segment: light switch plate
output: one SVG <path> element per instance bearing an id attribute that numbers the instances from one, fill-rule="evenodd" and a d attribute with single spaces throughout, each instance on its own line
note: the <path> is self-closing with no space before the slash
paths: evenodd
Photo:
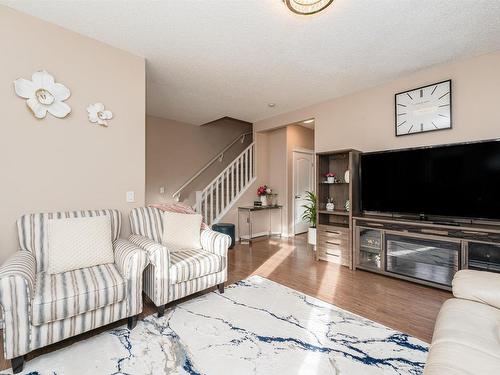
<path id="1" fill-rule="evenodd" d="M 164 194 L 165 192 L 165 186 L 160 186 L 160 194 Z"/>
<path id="2" fill-rule="evenodd" d="M 129 203 L 134 203 L 135 201 L 135 192 L 133 191 L 128 191 L 126 194 L 126 202 Z"/>

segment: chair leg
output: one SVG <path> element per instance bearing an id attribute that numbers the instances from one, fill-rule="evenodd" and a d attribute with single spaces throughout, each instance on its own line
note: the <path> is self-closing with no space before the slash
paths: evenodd
<path id="1" fill-rule="evenodd" d="M 24 366 L 24 356 L 20 356 L 11 359 L 11 363 L 12 369 L 14 374 L 20 373 L 23 370 Z"/>
<path id="2" fill-rule="evenodd" d="M 138 319 L 138 315 L 133 315 L 135 316 L 128 317 L 127 320 L 127 325 L 129 330 L 131 330 L 135 328 L 137 324 Z"/>
<path id="3" fill-rule="evenodd" d="M 217 286 L 220 293 L 223 294 L 224 292 L 224 283 L 220 283 L 222 284 L 218 284 Z"/>
<path id="4" fill-rule="evenodd" d="M 165 309 L 165 305 L 162 305 L 157 307 L 158 317 L 159 318 L 164 316 Z"/>

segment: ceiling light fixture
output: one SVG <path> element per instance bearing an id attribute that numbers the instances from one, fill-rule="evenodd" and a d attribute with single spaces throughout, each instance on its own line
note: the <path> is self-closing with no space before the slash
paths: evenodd
<path id="1" fill-rule="evenodd" d="M 304 124 L 307 124 L 315 122 L 314 121 L 314 119 L 311 119 L 303 121 Z"/>
<path id="2" fill-rule="evenodd" d="M 293 12 L 297 14 L 304 15 L 309 15 L 317 13 L 323 10 L 329 6 L 334 0 L 283 0 L 287 7 Z"/>
<path id="3" fill-rule="evenodd" d="M 277 105 L 274 103 L 268 103 L 268 107 L 273 108 Z"/>

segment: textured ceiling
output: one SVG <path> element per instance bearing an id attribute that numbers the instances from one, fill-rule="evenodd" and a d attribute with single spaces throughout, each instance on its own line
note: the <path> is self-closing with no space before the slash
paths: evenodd
<path id="1" fill-rule="evenodd" d="M 147 58 L 147 110 L 149 114 L 200 125 L 226 115 L 251 122 L 370 87 L 431 65 L 500 49 L 500 0 L 337 0 L 325 12 L 307 17 L 291 14 L 280 0 L 178 0 L 148 1 L 112 0 L 86 1 L 26 0 L 8 1 L 0 0 L 1 3 Z M 271 102 L 277 104 L 273 109 L 266 105 Z"/>

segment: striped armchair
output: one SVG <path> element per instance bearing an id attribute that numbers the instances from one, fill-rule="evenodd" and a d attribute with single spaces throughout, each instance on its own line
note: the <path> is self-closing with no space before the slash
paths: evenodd
<path id="1" fill-rule="evenodd" d="M 227 279 L 227 253 L 231 240 L 229 236 L 207 229 L 201 229 L 201 250 L 191 250 L 172 252 L 162 245 L 163 225 L 163 215 L 160 209 L 153 207 L 142 207 L 133 209 L 130 215 L 130 219 L 132 235 L 129 237 L 129 241 L 147 251 L 150 263 L 145 270 L 143 288 L 144 292 L 157 307 L 159 316 L 164 315 L 165 305 L 170 302 L 214 286 L 218 286 L 220 293 L 224 292 L 224 283 Z"/>
<path id="2" fill-rule="evenodd" d="M 4 320 L 4 354 L 6 359 L 10 359 L 14 373 L 21 372 L 24 364 L 24 354 L 67 338 L 128 317 L 128 325 L 131 330 L 137 322 L 137 316 L 142 310 L 142 275 L 148 261 L 145 251 L 125 240 L 118 239 L 121 225 L 121 214 L 115 210 L 96 210 L 32 214 L 24 215 L 17 221 L 20 250 L 12 255 L 0 268 L 0 304 L 2 308 Z M 49 219 L 96 216 L 110 215 L 111 219 L 115 263 L 102 265 L 55 274 L 49 274 L 45 272 L 48 266 L 48 256 L 47 223 Z"/>

